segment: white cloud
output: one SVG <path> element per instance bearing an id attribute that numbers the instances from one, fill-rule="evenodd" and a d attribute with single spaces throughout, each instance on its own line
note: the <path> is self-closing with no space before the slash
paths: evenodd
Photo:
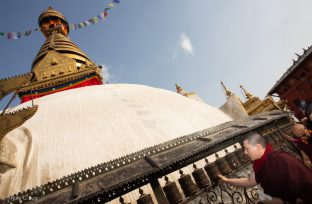
<path id="1" fill-rule="evenodd" d="M 180 36 L 179 46 L 180 46 L 182 50 L 189 54 L 194 54 L 193 48 L 190 38 L 185 34 L 187 33 L 182 33 Z"/>
<path id="2" fill-rule="evenodd" d="M 104 64 L 100 65 L 102 66 L 102 73 L 103 81 L 108 82 L 109 82 L 110 78 L 110 75 L 108 66 Z"/>

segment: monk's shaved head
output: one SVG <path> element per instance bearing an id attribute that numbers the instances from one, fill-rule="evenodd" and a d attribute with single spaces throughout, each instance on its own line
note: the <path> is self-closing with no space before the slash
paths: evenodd
<path id="1" fill-rule="evenodd" d="M 304 125 L 303 124 L 295 123 L 292 127 L 292 131 L 295 136 L 300 136 L 305 133 L 305 129 L 306 129 Z"/>
<path id="2" fill-rule="evenodd" d="M 266 146 L 266 141 L 264 137 L 259 134 L 255 132 L 252 132 L 248 133 L 245 139 L 246 141 L 247 139 L 248 143 L 254 146 L 257 144 L 259 144 L 263 147 L 265 148 Z"/>

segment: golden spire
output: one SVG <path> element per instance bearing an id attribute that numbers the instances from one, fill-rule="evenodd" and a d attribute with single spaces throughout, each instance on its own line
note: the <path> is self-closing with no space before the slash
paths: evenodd
<path id="1" fill-rule="evenodd" d="M 50 7 L 48 9 L 41 13 L 38 19 L 38 23 L 42 32 L 45 36 L 46 40 L 40 49 L 34 60 L 32 64 L 32 72 L 35 73 L 35 77 L 32 80 L 33 82 L 38 81 L 47 80 L 58 77 L 67 75 L 73 73 L 77 73 L 87 67 L 94 67 L 96 66 L 94 62 L 76 45 L 68 38 L 69 29 L 69 25 L 66 19 L 63 14 L 56 10 Z"/>
<path id="2" fill-rule="evenodd" d="M 243 91 L 247 99 L 248 100 L 254 97 L 252 94 L 245 89 L 244 88 L 241 84 L 240 87 Z"/>
<path id="3" fill-rule="evenodd" d="M 186 95 L 186 91 L 183 89 L 177 84 L 175 84 L 177 93 L 182 95 L 185 96 Z"/>
<path id="4" fill-rule="evenodd" d="M 182 89 L 178 84 L 175 84 L 177 93 L 179 93 Z"/>
<path id="5" fill-rule="evenodd" d="M 224 83 L 223 82 L 222 80 L 221 83 L 221 84 L 226 96 L 228 97 L 232 95 L 233 93 L 225 87 Z"/>
<path id="6" fill-rule="evenodd" d="M 102 80 L 100 67 L 95 64 L 79 47 L 72 42 L 68 36 L 69 30 L 69 25 L 64 15 L 50 7 L 39 15 L 38 22 L 39 26 L 46 39 L 45 41 L 39 50 L 31 66 L 31 72 L 33 75 L 29 84 L 21 88 L 18 93 L 21 98 L 28 95 L 31 91 L 35 89 L 43 91 L 43 90 L 58 89 L 57 85 L 61 84 L 70 85 L 73 80 L 81 80 L 89 75 L 96 76 L 97 80 L 97 83 L 102 84 L 101 80 Z M 28 100 L 26 96 L 26 100 Z"/>

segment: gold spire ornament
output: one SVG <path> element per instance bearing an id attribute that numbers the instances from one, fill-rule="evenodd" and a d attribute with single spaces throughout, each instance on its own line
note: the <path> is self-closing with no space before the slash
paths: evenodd
<path id="1" fill-rule="evenodd" d="M 181 95 L 186 96 L 186 91 L 183 89 L 177 84 L 175 84 L 177 93 Z"/>
<path id="2" fill-rule="evenodd" d="M 240 86 L 240 87 L 244 93 L 247 99 L 248 100 L 252 99 L 254 96 L 249 92 L 241 85 Z"/>
<path id="3" fill-rule="evenodd" d="M 204 102 L 195 92 L 187 92 L 177 84 L 175 84 L 177 93 L 188 98 L 192 99 L 197 101 Z"/>
<path id="4" fill-rule="evenodd" d="M 221 84 L 225 94 L 225 96 L 229 97 L 230 96 L 233 94 L 231 91 L 226 88 L 222 80 L 221 83 Z"/>
<path id="5" fill-rule="evenodd" d="M 18 92 L 19 97 L 22 99 L 22 102 L 29 100 L 29 95 L 32 89 L 37 90 L 39 97 L 50 94 L 52 89 L 58 91 L 55 86 L 69 87 L 68 85 L 74 80 L 82 81 L 84 79 L 89 76 L 95 77 L 96 82 L 90 83 L 91 85 L 98 84 L 102 84 L 101 67 L 96 65 L 81 49 L 70 40 L 68 36 L 69 30 L 69 24 L 65 17 L 62 14 L 51 7 L 49 7 L 46 11 L 42 12 L 38 19 L 38 23 L 42 33 L 47 38 L 39 50 L 32 63 L 31 70 L 33 74 L 31 81 L 28 85 L 22 87 Z"/>

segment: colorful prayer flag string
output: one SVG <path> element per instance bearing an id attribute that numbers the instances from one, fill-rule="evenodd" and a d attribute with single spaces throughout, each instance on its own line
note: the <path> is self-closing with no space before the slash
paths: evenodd
<path id="1" fill-rule="evenodd" d="M 80 29 L 91 25 L 97 24 L 99 21 L 100 20 L 105 20 L 108 16 L 109 15 L 108 11 L 113 8 L 118 4 L 121 3 L 121 0 L 112 0 L 111 2 L 107 4 L 106 8 L 103 9 L 105 10 L 98 15 L 89 19 L 78 23 L 72 24 L 69 25 L 69 29 L 72 30 Z M 38 31 L 39 29 L 40 28 L 37 28 L 33 29 L 29 29 L 23 32 L 0 32 L 0 37 L 6 37 L 6 39 L 11 40 L 19 39 L 20 38 L 25 36 L 29 36 L 34 32 Z"/>

